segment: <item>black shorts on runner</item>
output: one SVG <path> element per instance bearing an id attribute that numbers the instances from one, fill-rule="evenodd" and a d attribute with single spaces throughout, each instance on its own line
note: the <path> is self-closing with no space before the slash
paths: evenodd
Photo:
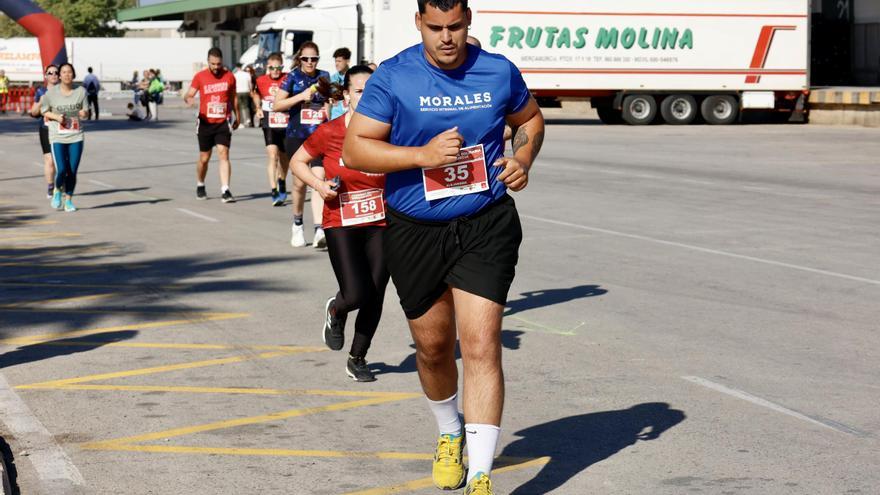
<path id="1" fill-rule="evenodd" d="M 48 127 L 42 125 L 39 130 L 39 137 L 42 150 L 43 154 L 48 154 L 52 153 L 49 138 L 49 134 Z"/>
<path id="2" fill-rule="evenodd" d="M 202 152 L 208 152 L 216 145 L 222 145 L 230 148 L 232 131 L 230 124 L 225 122 L 214 124 L 203 121 L 200 119 L 197 124 L 197 133 L 199 149 Z"/>
<path id="3" fill-rule="evenodd" d="M 275 145 L 282 152 L 286 152 L 285 141 L 285 129 L 263 127 L 264 141 L 266 146 Z"/>
<path id="4" fill-rule="evenodd" d="M 285 140 L 285 146 L 288 154 L 291 158 L 306 140 L 296 137 L 287 137 Z M 323 167 L 323 161 L 321 157 L 317 157 L 309 163 L 310 167 Z"/>
<path id="5" fill-rule="evenodd" d="M 513 198 L 506 194 L 501 200 L 473 215 L 448 222 L 431 222 L 415 219 L 389 209 L 383 247 L 387 264 L 407 319 L 416 319 L 425 314 L 450 286 L 485 298 L 502 305 L 506 305 L 508 292 L 514 278 L 522 236 L 521 225 Z"/>

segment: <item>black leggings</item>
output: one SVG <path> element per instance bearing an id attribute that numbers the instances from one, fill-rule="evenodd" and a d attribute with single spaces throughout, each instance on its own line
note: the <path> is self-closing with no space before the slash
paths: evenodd
<path id="1" fill-rule="evenodd" d="M 334 310 L 337 317 L 343 317 L 352 311 L 358 310 L 350 354 L 356 357 L 365 357 L 377 328 L 382 312 L 385 291 L 390 276 L 383 257 L 382 238 L 384 227 L 371 227 L 348 227 L 330 228 L 325 230 L 329 255 L 340 289 L 336 297 Z"/>

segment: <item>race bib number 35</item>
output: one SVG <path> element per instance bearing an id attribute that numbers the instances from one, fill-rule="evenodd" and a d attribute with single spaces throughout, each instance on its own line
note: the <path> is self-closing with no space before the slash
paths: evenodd
<path id="1" fill-rule="evenodd" d="M 357 191 L 343 193 L 339 195 L 340 204 L 341 220 L 342 226 L 350 226 L 380 221 L 385 219 L 385 210 L 382 189 L 371 189 L 367 190 Z"/>
<path id="2" fill-rule="evenodd" d="M 483 144 L 462 148 L 459 152 L 456 162 L 448 166 L 434 169 L 423 169 L 423 181 L 426 200 L 433 200 L 485 191 L 489 189 L 487 169 Z"/>

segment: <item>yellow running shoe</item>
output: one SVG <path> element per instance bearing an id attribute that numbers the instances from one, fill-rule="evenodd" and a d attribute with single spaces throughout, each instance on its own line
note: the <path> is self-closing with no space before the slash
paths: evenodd
<path id="1" fill-rule="evenodd" d="M 464 495 L 493 495 L 492 484 L 490 478 L 484 472 L 478 472 L 471 480 L 466 487 L 464 491 Z"/>
<path id="2" fill-rule="evenodd" d="M 465 470 L 463 464 L 462 458 L 464 434 L 459 435 L 441 434 L 438 440 L 437 448 L 435 454 L 432 469 L 432 475 L 435 486 L 440 489 L 447 490 L 453 490 L 458 488 L 463 484 L 465 477 Z"/>

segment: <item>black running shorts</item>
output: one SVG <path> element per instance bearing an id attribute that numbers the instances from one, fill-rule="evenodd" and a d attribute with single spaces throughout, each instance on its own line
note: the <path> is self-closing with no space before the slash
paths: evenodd
<path id="1" fill-rule="evenodd" d="M 228 122 L 223 122 L 214 124 L 203 121 L 200 119 L 197 124 L 197 131 L 199 150 L 202 152 L 210 152 L 215 145 L 222 145 L 230 148 L 232 131 L 231 126 Z"/>
<path id="2" fill-rule="evenodd" d="M 383 249 L 389 270 L 407 319 L 416 319 L 425 314 L 435 302 L 450 286 L 485 298 L 502 305 L 506 305 L 508 292 L 514 277 L 522 235 L 521 225 L 514 201 L 508 194 L 500 200 L 470 217 L 463 217 L 450 222 L 430 222 L 414 219 L 389 209 Z"/>
<path id="3" fill-rule="evenodd" d="M 287 152 L 291 158 L 302 145 L 306 140 L 300 138 L 291 136 L 286 138 L 285 145 Z M 323 167 L 323 162 L 322 157 L 317 157 L 309 163 L 310 167 Z"/>
<path id="4" fill-rule="evenodd" d="M 278 147 L 279 151 L 286 152 L 285 141 L 285 129 L 263 127 L 264 141 L 266 146 L 274 145 Z"/>
<path id="5" fill-rule="evenodd" d="M 52 154 L 51 145 L 49 139 L 49 132 L 47 126 L 41 126 L 39 130 L 39 137 L 42 150 L 43 154 Z"/>

